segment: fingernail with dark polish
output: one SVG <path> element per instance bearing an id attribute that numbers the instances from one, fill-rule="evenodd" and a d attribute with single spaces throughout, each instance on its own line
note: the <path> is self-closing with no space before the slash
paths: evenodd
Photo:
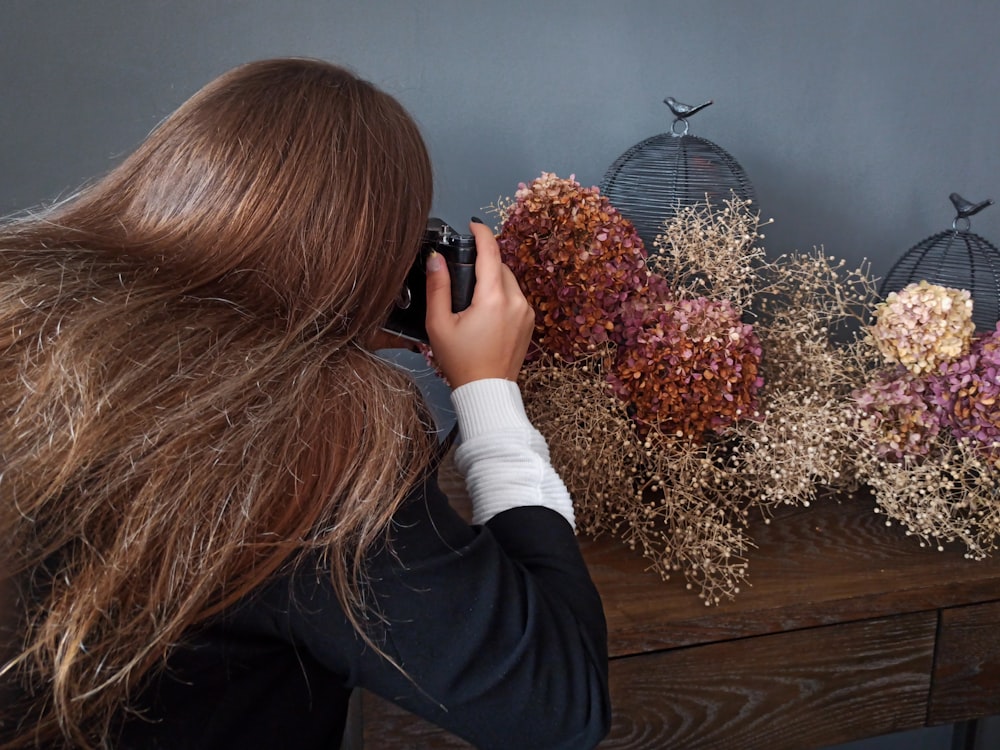
<path id="1" fill-rule="evenodd" d="M 483 224 L 484 222 L 479 218 L 475 216 L 473 216 L 470 220 L 474 223 Z"/>

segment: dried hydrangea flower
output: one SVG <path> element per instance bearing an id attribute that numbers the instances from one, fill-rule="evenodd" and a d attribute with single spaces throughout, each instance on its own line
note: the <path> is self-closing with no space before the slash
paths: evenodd
<path id="1" fill-rule="evenodd" d="M 520 184 L 513 205 L 504 206 L 505 219 L 497 238 L 504 261 L 513 270 L 536 313 L 535 343 L 544 351 L 557 354 L 569 361 L 585 356 L 613 338 L 620 329 L 619 312 L 624 302 L 633 296 L 646 294 L 651 283 L 663 285 L 650 275 L 645 263 L 646 251 L 637 230 L 594 187 L 584 188 L 573 177 L 562 179 L 551 173 L 543 173 L 529 185 Z"/>
<path id="2" fill-rule="evenodd" d="M 936 375 L 930 379 L 933 398 L 953 436 L 960 440 L 969 440 L 985 454 L 996 468 L 1000 470 L 1000 322 L 996 330 L 975 340 L 969 354 L 955 361 L 941 364 Z"/>
<path id="3" fill-rule="evenodd" d="M 975 329 L 972 314 L 973 303 L 969 292 L 932 284 L 924 280 L 907 286 L 898 292 L 892 292 L 875 309 L 876 324 L 870 328 L 870 334 L 878 349 L 888 362 L 901 364 L 916 375 L 932 372 L 940 364 L 962 356 L 968 352 Z"/>
<path id="4" fill-rule="evenodd" d="M 727 300 L 695 298 L 635 304 L 624 312 L 622 338 L 607 377 L 614 389 L 631 407 L 637 420 L 644 425 L 655 425 L 660 432 L 701 442 L 707 432 L 718 431 L 740 418 L 750 415 L 756 409 L 756 395 L 763 383 L 759 373 L 761 347 L 752 327 L 742 322 L 739 311 Z"/>
<path id="5" fill-rule="evenodd" d="M 899 461 L 906 456 L 924 456 L 928 454 L 941 427 L 941 418 L 931 403 L 931 389 L 926 379 L 914 375 L 903 367 L 893 370 L 880 372 L 861 388 L 855 390 L 852 395 L 858 410 L 858 427 L 872 436 L 878 455 L 882 458 Z"/>

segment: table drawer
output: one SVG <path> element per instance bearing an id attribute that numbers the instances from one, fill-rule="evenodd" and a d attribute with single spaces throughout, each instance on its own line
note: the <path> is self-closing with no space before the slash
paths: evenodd
<path id="1" fill-rule="evenodd" d="M 629 749 L 698 748 L 783 750 L 818 747 L 925 725 L 937 617 L 929 612 L 769 635 L 612 661 L 612 698 L 616 716 L 610 736 L 600 747 Z"/>
<path id="2" fill-rule="evenodd" d="M 941 624 L 933 675 L 929 724 L 951 723 L 986 716 L 1000 714 L 1000 602 L 944 609 L 941 614 Z"/>

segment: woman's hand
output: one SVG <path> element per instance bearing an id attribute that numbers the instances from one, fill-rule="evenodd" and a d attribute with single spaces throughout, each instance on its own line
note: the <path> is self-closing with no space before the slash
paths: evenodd
<path id="1" fill-rule="evenodd" d="M 453 388 L 481 379 L 496 378 L 515 380 L 523 362 L 531 338 L 535 317 L 511 270 L 502 263 L 498 245 L 491 231 L 484 224 L 472 222 L 470 226 L 476 241 L 477 256 L 475 265 L 476 281 L 472 301 L 468 308 L 455 314 L 451 310 L 450 279 L 446 262 L 440 254 L 433 253 L 427 261 L 427 306 L 426 327 L 436 363 Z"/>

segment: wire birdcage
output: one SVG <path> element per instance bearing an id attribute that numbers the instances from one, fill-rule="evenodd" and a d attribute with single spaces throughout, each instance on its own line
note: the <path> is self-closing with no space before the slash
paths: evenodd
<path id="1" fill-rule="evenodd" d="M 756 197 L 754 189 L 741 165 L 725 150 L 709 140 L 688 134 L 689 126 L 687 118 L 709 105 L 711 101 L 694 107 L 682 104 L 670 97 L 664 100 L 676 117 L 670 131 L 649 138 L 629 148 L 607 169 L 599 189 L 619 211 L 634 224 L 649 251 L 653 253 L 655 237 L 663 233 L 664 222 L 672 217 L 683 207 L 708 202 L 721 211 L 725 202 L 734 196 L 751 202 L 751 210 L 755 211 Z"/>
<path id="2" fill-rule="evenodd" d="M 891 292 L 898 291 L 910 284 L 924 280 L 934 284 L 969 291 L 973 302 L 973 321 L 978 332 L 993 331 L 1000 317 L 998 302 L 1000 298 L 1000 250 L 984 238 L 971 232 L 970 217 L 994 202 L 989 199 L 976 203 L 967 201 L 955 192 L 949 197 L 958 212 L 951 229 L 932 235 L 906 251 L 891 268 L 879 286 L 879 293 L 884 298 Z"/>

